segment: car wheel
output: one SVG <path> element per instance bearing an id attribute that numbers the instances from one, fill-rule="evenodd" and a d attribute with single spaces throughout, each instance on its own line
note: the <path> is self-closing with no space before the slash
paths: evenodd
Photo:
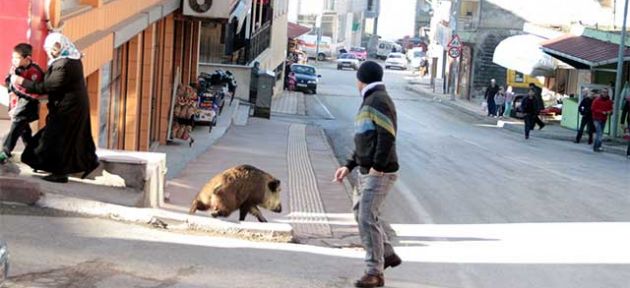
<path id="1" fill-rule="evenodd" d="M 311 90 L 312 94 L 317 94 L 317 88 L 313 88 L 315 89 L 312 89 L 312 92 Z"/>
<path id="2" fill-rule="evenodd" d="M 385 66 L 385 69 L 389 69 L 391 67 L 389 66 Z"/>
<path id="3" fill-rule="evenodd" d="M 337 70 L 341 70 L 342 69 L 341 66 L 337 66 Z"/>
<path id="4" fill-rule="evenodd" d="M 326 55 L 322 53 L 320 53 L 319 55 L 318 53 L 317 60 L 320 61 L 324 61 L 326 59 Z"/>

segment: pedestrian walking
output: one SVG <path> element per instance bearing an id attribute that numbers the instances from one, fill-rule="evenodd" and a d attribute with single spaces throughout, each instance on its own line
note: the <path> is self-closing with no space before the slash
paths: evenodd
<path id="1" fill-rule="evenodd" d="M 536 107 L 537 106 L 535 96 L 536 91 L 532 88 L 529 88 L 527 97 L 524 97 L 521 103 L 520 108 L 520 112 L 522 113 L 524 121 L 524 125 L 525 139 L 529 139 L 530 130 L 534 129 L 534 119 L 537 112 Z"/>
<path id="2" fill-rule="evenodd" d="M 255 61 L 251 69 L 250 74 L 249 96 L 249 100 L 252 105 L 256 105 L 258 86 L 259 73 L 260 69 L 259 66 L 259 62 Z"/>
<path id="3" fill-rule="evenodd" d="M 0 164 L 5 164 L 10 157 L 20 137 L 25 145 L 32 139 L 32 132 L 29 123 L 39 119 L 39 103 L 38 99 L 42 97 L 41 95 L 31 94 L 27 93 L 24 88 L 18 85 L 13 85 L 10 80 L 12 74 L 18 75 L 35 82 L 39 82 L 43 81 L 44 75 L 43 71 L 37 64 L 32 61 L 32 45 L 25 43 L 20 43 L 14 47 L 12 55 L 12 67 L 5 81 L 10 94 L 9 113 L 11 124 L 10 129 L 3 143 L 2 149 L 0 152 Z"/>
<path id="4" fill-rule="evenodd" d="M 500 85 L 499 90 L 496 94 L 495 93 L 494 100 L 497 108 L 497 113 L 495 117 L 503 118 L 504 109 L 506 100 L 505 91 L 504 87 Z"/>
<path id="5" fill-rule="evenodd" d="M 591 108 L 593 123 L 595 128 L 596 134 L 593 149 L 594 152 L 600 152 L 604 150 L 601 147 L 602 143 L 603 131 L 605 127 L 608 117 L 612 113 L 613 107 L 613 103 L 610 99 L 607 90 L 602 90 L 602 94 L 595 98 L 593 101 Z"/>
<path id="6" fill-rule="evenodd" d="M 628 144 L 626 156 L 630 158 L 630 94 L 626 95 L 626 96 L 624 100 L 624 104 L 622 108 L 621 123 L 622 127 L 626 122 L 628 126 L 625 126 L 625 137 L 627 138 Z"/>
<path id="7" fill-rule="evenodd" d="M 48 95 L 48 113 L 46 126 L 39 130 L 27 144 L 21 158 L 22 162 L 34 169 L 48 172 L 51 174 L 43 178 L 45 181 L 64 183 L 68 181 L 68 174 L 83 173 L 83 179 L 99 166 L 91 130 L 89 101 L 80 53 L 75 46 L 66 36 L 55 32 L 48 35 L 45 40 L 44 48 L 49 56 L 48 68 L 43 81 L 38 83 L 16 75 L 11 75 L 11 83 L 23 86 L 28 93 L 43 94 Z"/>
<path id="8" fill-rule="evenodd" d="M 380 211 L 385 199 L 398 177 L 399 164 L 397 160 L 396 147 L 397 118 L 394 104 L 387 92 L 382 81 L 383 69 L 378 63 L 371 61 L 364 61 L 357 71 L 357 86 L 361 93 L 363 100 L 355 120 L 354 151 L 344 166 L 337 169 L 334 176 L 336 181 L 341 182 L 355 167 L 359 167 L 358 183 L 353 196 L 353 211 L 357 220 L 362 243 L 366 251 L 365 263 L 367 267 L 364 276 L 354 283 L 355 287 L 380 287 L 384 285 L 383 270 L 389 267 L 395 267 L 401 264 L 401 259 L 396 255 L 387 235 L 385 226 L 380 217 Z"/>
<path id="9" fill-rule="evenodd" d="M 513 103 L 515 95 L 513 92 L 513 88 L 512 86 L 508 86 L 506 91 L 505 94 L 505 109 L 504 116 L 509 117 L 511 117 L 511 113 L 513 105 Z"/>
<path id="10" fill-rule="evenodd" d="M 494 101 L 494 97 L 498 91 L 499 89 L 500 88 L 496 85 L 496 81 L 495 79 L 491 79 L 490 84 L 486 89 L 484 98 L 487 102 L 488 116 L 492 117 L 496 115 L 496 106 Z"/>
<path id="11" fill-rule="evenodd" d="M 533 119 L 534 121 L 534 125 L 538 125 L 539 126 L 539 130 L 541 130 L 547 125 L 540 119 L 539 115 L 540 111 L 545 109 L 545 105 L 543 100 L 542 97 L 542 88 L 539 87 L 533 83 L 529 83 L 529 87 L 534 90 L 535 94 L 534 96 L 536 105 L 535 110 L 536 108 L 536 112 Z M 533 130 L 534 126 L 532 126 Z"/>
<path id="12" fill-rule="evenodd" d="M 589 136 L 588 141 L 589 145 L 593 143 L 593 135 L 595 128 L 593 122 L 591 107 L 593 102 L 592 93 L 589 92 L 587 88 L 582 92 L 583 98 L 578 107 L 578 111 L 582 117 L 581 121 L 576 137 L 575 143 L 580 143 L 585 127 Z"/>

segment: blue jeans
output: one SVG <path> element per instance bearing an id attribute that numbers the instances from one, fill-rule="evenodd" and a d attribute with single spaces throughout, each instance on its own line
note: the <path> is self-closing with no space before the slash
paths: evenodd
<path id="1" fill-rule="evenodd" d="M 595 152 L 595 150 L 599 150 L 601 148 L 602 142 L 603 133 L 605 122 L 604 122 L 597 120 L 593 120 L 593 125 L 594 123 L 596 133 L 593 148 Z"/>
<path id="2" fill-rule="evenodd" d="M 506 117 L 510 117 L 511 112 L 512 108 L 512 102 L 508 101 L 506 101 L 505 105 L 505 109 L 504 116 Z"/>
<path id="3" fill-rule="evenodd" d="M 395 253 L 387 235 L 387 230 L 390 229 L 389 225 L 380 219 L 380 210 L 388 193 L 389 193 L 398 177 L 398 173 L 387 173 L 383 176 L 365 175 L 359 173 L 357 187 L 354 191 L 353 196 L 353 211 L 358 224 L 361 240 L 366 252 L 365 262 L 367 266 L 365 274 L 376 275 L 383 273 L 384 267 L 384 258 Z"/>

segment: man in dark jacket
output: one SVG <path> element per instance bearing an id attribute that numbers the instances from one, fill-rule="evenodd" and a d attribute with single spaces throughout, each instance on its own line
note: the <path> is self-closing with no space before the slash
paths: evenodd
<path id="1" fill-rule="evenodd" d="M 533 83 L 529 83 L 529 87 L 535 92 L 534 97 L 536 106 L 535 107 L 536 112 L 533 116 L 533 123 L 531 129 L 533 129 L 535 125 L 539 125 L 539 129 L 543 129 L 546 124 L 539 118 L 539 114 L 541 110 L 545 109 L 544 100 L 543 102 L 542 95 L 542 88 L 539 87 Z"/>
<path id="2" fill-rule="evenodd" d="M 362 243 L 366 251 L 366 262 L 367 266 L 364 277 L 355 282 L 355 287 L 379 287 L 384 286 L 383 269 L 398 266 L 402 261 L 395 253 L 384 230 L 386 225 L 380 218 L 380 209 L 398 176 L 399 165 L 397 159 L 395 140 L 397 129 L 397 119 L 395 106 L 388 94 L 382 81 L 383 70 L 380 65 L 372 61 L 363 62 L 357 72 L 357 85 L 363 97 L 363 101 L 355 120 L 354 151 L 345 165 L 337 169 L 335 173 L 335 180 L 341 182 L 353 168 L 359 166 L 359 173 L 358 184 L 354 192 L 353 208 L 358 224 Z"/>
<path id="3" fill-rule="evenodd" d="M 258 62 L 254 62 L 250 72 L 250 84 L 249 88 L 250 94 L 250 103 L 254 105 L 256 104 L 257 95 L 258 81 L 260 68 L 259 67 L 260 64 Z"/>
<path id="4" fill-rule="evenodd" d="M 499 90 L 499 88 L 496 84 L 496 80 L 495 79 L 491 79 L 491 83 L 490 84 L 486 89 L 484 98 L 487 102 L 488 116 L 496 116 L 496 105 L 494 100 L 494 96 L 496 95 Z"/>
<path id="5" fill-rule="evenodd" d="M 592 117 L 591 107 L 593 99 L 592 98 L 592 94 L 587 90 L 583 92 L 583 99 L 580 103 L 578 108 L 578 112 L 582 115 L 582 119 L 576 138 L 575 143 L 580 143 L 585 127 L 587 127 L 587 132 L 589 136 L 588 144 L 592 144 L 593 140 L 593 134 L 595 130 Z"/>
<path id="6" fill-rule="evenodd" d="M 528 96 L 523 99 L 520 106 L 520 110 L 524 115 L 524 125 L 525 139 L 529 139 L 530 130 L 534 129 L 534 119 L 537 113 L 537 106 L 535 96 L 535 90 L 531 87 L 528 92 Z"/>

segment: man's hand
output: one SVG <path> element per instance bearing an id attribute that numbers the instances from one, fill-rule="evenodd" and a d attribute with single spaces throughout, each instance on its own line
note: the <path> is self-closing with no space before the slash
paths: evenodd
<path id="1" fill-rule="evenodd" d="M 336 170 L 333 181 L 337 182 L 341 182 L 349 173 L 350 171 L 347 167 L 343 166 L 341 167 L 340 167 Z"/>

